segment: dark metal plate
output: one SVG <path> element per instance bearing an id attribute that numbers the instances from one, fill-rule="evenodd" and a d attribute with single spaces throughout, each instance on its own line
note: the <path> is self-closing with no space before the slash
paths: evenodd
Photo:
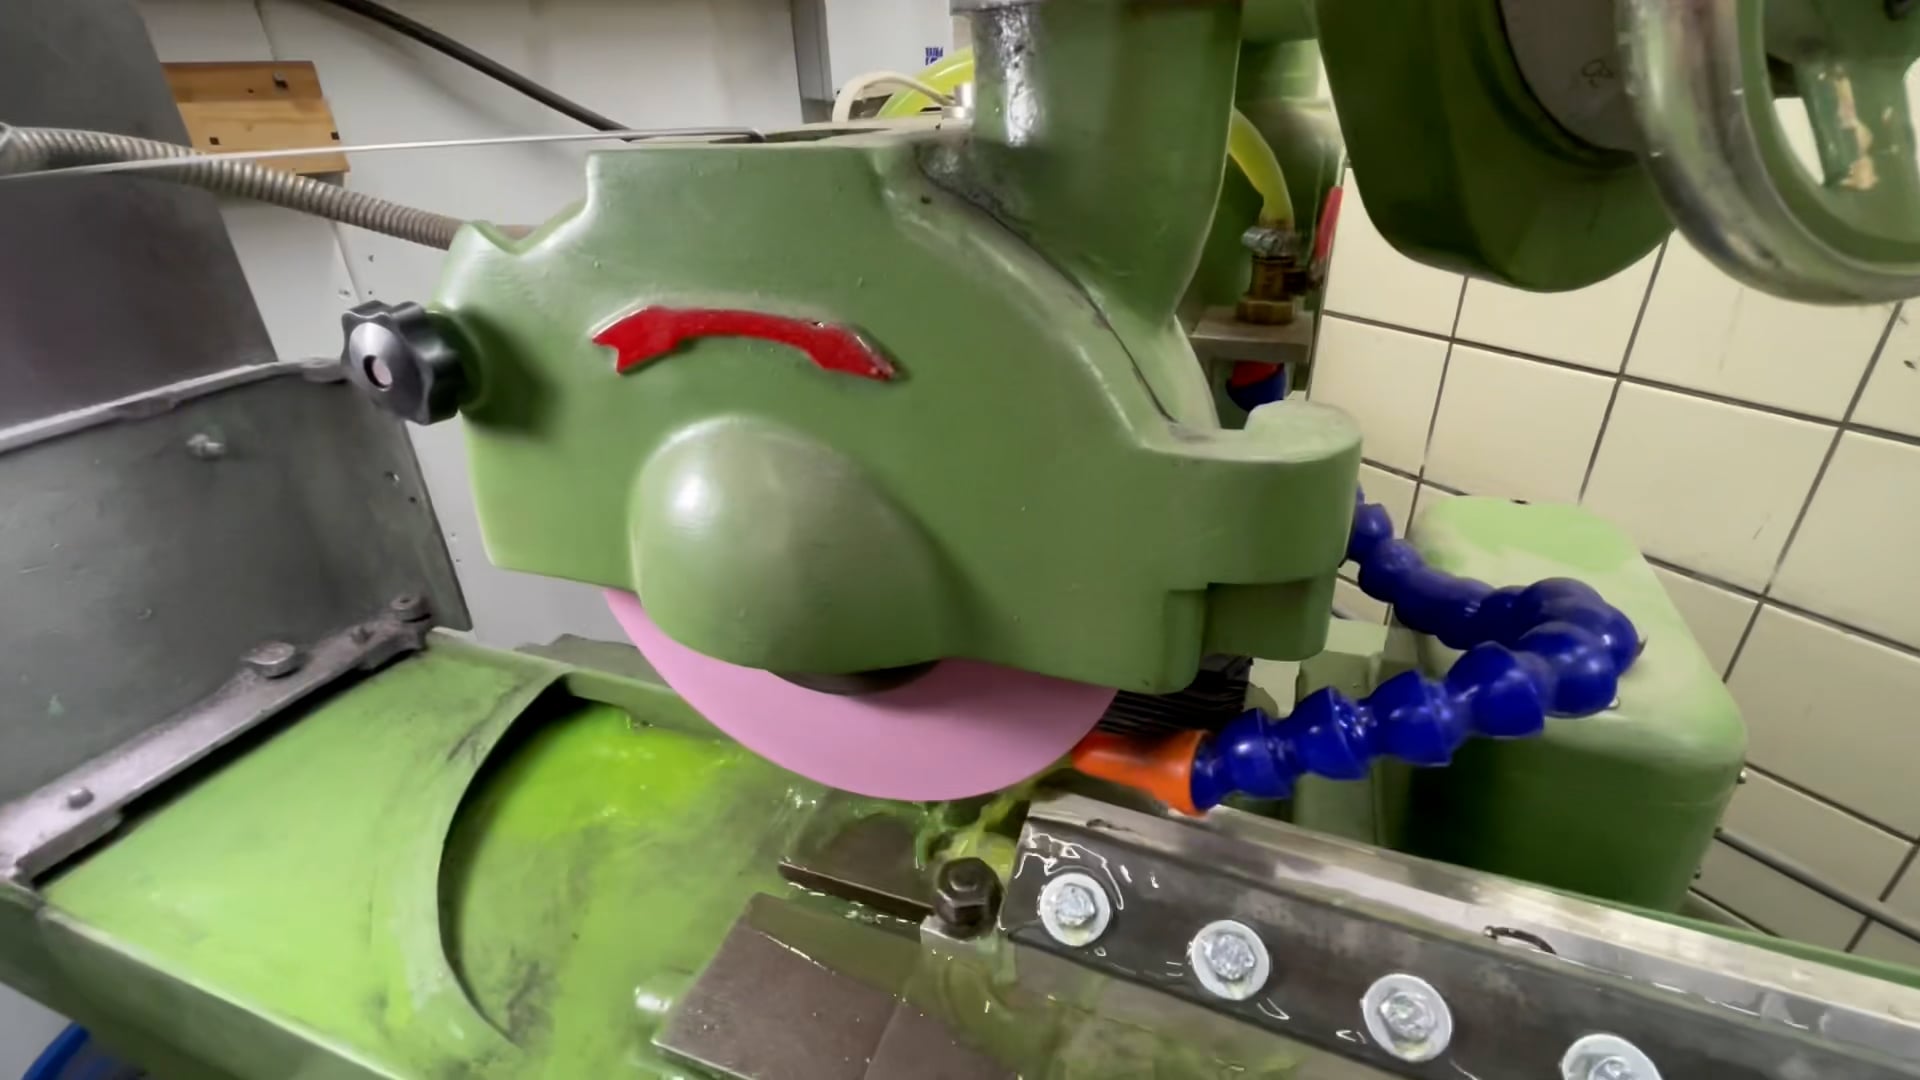
<path id="1" fill-rule="evenodd" d="M 1899 1013 L 1918 999 L 1908 990 L 1471 871 L 1431 864 L 1228 812 L 1204 824 L 1178 823 L 1069 795 L 1036 804 L 1023 833 L 1020 858 L 1000 919 L 1014 940 L 1294 1039 L 1406 1076 L 1514 1080 L 1558 1075 L 1560 1057 L 1577 1037 L 1601 1031 L 1627 1037 L 1650 1055 L 1666 1077 L 1856 1080 L 1920 1076 L 1920 1061 L 1903 1050 L 1917 1029 Z M 1369 1041 L 1359 1003 L 1374 979 L 1395 972 L 1423 977 L 1443 995 L 1455 1018 L 1452 1046 L 1426 1064 L 1403 1064 Z M 1256 931 L 1272 956 L 1272 975 L 1261 992 L 1241 1003 L 1212 996 L 1188 968 L 1187 945 L 1203 926 L 1218 919 L 1235 919 Z M 1063 870 L 1080 870 L 1102 883 L 1113 904 L 1112 924 L 1096 942 L 1077 949 L 1057 943 L 1039 923 L 1036 906 L 1042 882 Z M 1484 931 L 1511 922 L 1559 955 L 1494 942 Z"/>

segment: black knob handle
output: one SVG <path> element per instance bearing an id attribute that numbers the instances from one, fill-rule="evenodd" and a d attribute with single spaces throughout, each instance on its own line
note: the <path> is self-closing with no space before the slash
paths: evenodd
<path id="1" fill-rule="evenodd" d="M 458 350 L 421 304 L 407 302 L 395 305 L 369 301 L 342 315 L 345 344 L 341 362 L 349 380 L 384 409 L 404 419 L 425 425 L 454 417 L 464 390 L 464 378 Z"/>

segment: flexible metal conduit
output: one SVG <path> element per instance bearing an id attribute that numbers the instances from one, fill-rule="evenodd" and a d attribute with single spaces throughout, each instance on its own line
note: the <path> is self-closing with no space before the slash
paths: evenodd
<path id="1" fill-rule="evenodd" d="M 250 198 L 439 249 L 447 249 L 464 223 L 459 219 L 355 192 L 334 184 L 271 169 L 249 161 L 225 160 L 174 144 L 99 131 L 0 125 L 0 175 L 82 165 L 135 160 L 186 159 L 180 166 L 153 170 L 152 175 L 222 194 Z"/>

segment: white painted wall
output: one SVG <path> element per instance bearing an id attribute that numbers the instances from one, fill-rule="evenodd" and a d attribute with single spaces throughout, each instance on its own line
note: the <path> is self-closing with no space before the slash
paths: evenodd
<path id="1" fill-rule="evenodd" d="M 800 117 L 788 0 L 392 0 L 390 5 L 610 117 L 638 128 L 715 125 L 792 126 Z M 580 131 L 580 125 L 371 22 L 307 0 L 138 0 L 163 61 L 288 59 L 314 61 L 345 144 Z M 277 351 L 282 357 L 336 354 L 340 311 L 366 299 L 425 299 L 436 286 L 439 252 L 263 206 L 235 204 L 224 207 L 229 230 Z M 480 641 L 507 647 L 565 634 L 622 639 L 594 588 L 496 570 L 482 551 L 457 422 L 411 430 L 430 494 L 453 554 Z M 584 192 L 583 159 L 593 143 L 358 155 L 345 182 L 358 190 L 465 217 L 536 224 Z"/>
<path id="2" fill-rule="evenodd" d="M 926 65 L 928 48 L 953 49 L 954 27 L 947 0 L 825 0 L 831 79 L 836 90 L 858 75 L 877 70 L 892 70 L 912 74 Z"/>

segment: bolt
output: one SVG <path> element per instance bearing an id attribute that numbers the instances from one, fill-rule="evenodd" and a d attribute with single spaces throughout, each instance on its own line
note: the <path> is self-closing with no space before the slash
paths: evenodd
<path id="1" fill-rule="evenodd" d="M 389 609 L 394 616 L 405 622 L 415 622 L 422 621 L 430 617 L 431 609 L 425 597 L 415 593 L 406 593 L 396 597 L 390 602 Z"/>
<path id="2" fill-rule="evenodd" d="M 1394 973 L 1376 980 L 1361 999 L 1363 1020 L 1369 1033 L 1382 1048 L 1400 1060 L 1415 1063 L 1433 1060 L 1447 1049 L 1454 1031 L 1451 1011 L 1438 991 L 1423 979 L 1410 974 Z"/>
<path id="3" fill-rule="evenodd" d="M 227 445 L 222 441 L 204 432 L 192 435 L 186 442 L 186 449 L 191 456 L 200 460 L 214 460 L 224 457 L 227 452 Z"/>
<path id="4" fill-rule="evenodd" d="M 1597 1033 L 1584 1036 L 1574 1042 L 1561 1059 L 1560 1070 L 1563 1080 L 1661 1080 L 1661 1074 L 1650 1058 L 1634 1044 L 1616 1035 Z"/>
<path id="5" fill-rule="evenodd" d="M 66 793 L 65 804 L 69 809 L 78 810 L 88 806 L 94 799 L 94 794 L 89 788 L 82 786 L 73 788 Z"/>
<path id="6" fill-rule="evenodd" d="M 1041 921 L 1048 934 L 1058 942 L 1074 947 L 1083 947 L 1095 941 L 1106 931 L 1112 915 L 1111 905 L 1103 887 L 1089 876 L 1079 872 L 1067 872 L 1051 878 L 1042 889 L 1037 904 Z"/>
<path id="7" fill-rule="evenodd" d="M 1618 1056 L 1610 1056 L 1594 1064 L 1588 1071 L 1588 1080 L 1638 1080 L 1637 1074 L 1630 1062 Z"/>
<path id="8" fill-rule="evenodd" d="M 261 677 L 268 679 L 278 679 L 293 673 L 301 667 L 303 659 L 298 649 L 293 645 L 282 642 L 267 642 L 249 651 L 243 659 L 245 666 Z"/>
<path id="9" fill-rule="evenodd" d="M 1412 1043 L 1422 1042 L 1432 1035 L 1436 1025 L 1435 1018 L 1426 1003 L 1410 992 L 1402 990 L 1391 994 L 1378 1007 L 1378 1011 L 1396 1040 Z"/>
<path id="10" fill-rule="evenodd" d="M 1091 892 L 1085 888 L 1074 884 L 1068 884 L 1057 893 L 1051 905 L 1054 916 L 1064 927 L 1083 928 L 1099 914 L 1097 904 Z"/>
<path id="11" fill-rule="evenodd" d="M 966 857 L 946 861 L 937 871 L 935 881 L 934 910 L 947 932 L 953 936 L 963 938 L 972 937 L 991 926 L 997 914 L 1001 893 L 1000 881 L 990 866 L 980 858 Z"/>
<path id="12" fill-rule="evenodd" d="M 1266 983 L 1270 968 L 1270 960 L 1265 946 L 1251 928 L 1234 920 L 1220 920 L 1204 926 L 1188 945 L 1188 957 L 1194 973 L 1206 990 L 1218 997 L 1229 1000 L 1245 1000 L 1259 991 Z"/>

